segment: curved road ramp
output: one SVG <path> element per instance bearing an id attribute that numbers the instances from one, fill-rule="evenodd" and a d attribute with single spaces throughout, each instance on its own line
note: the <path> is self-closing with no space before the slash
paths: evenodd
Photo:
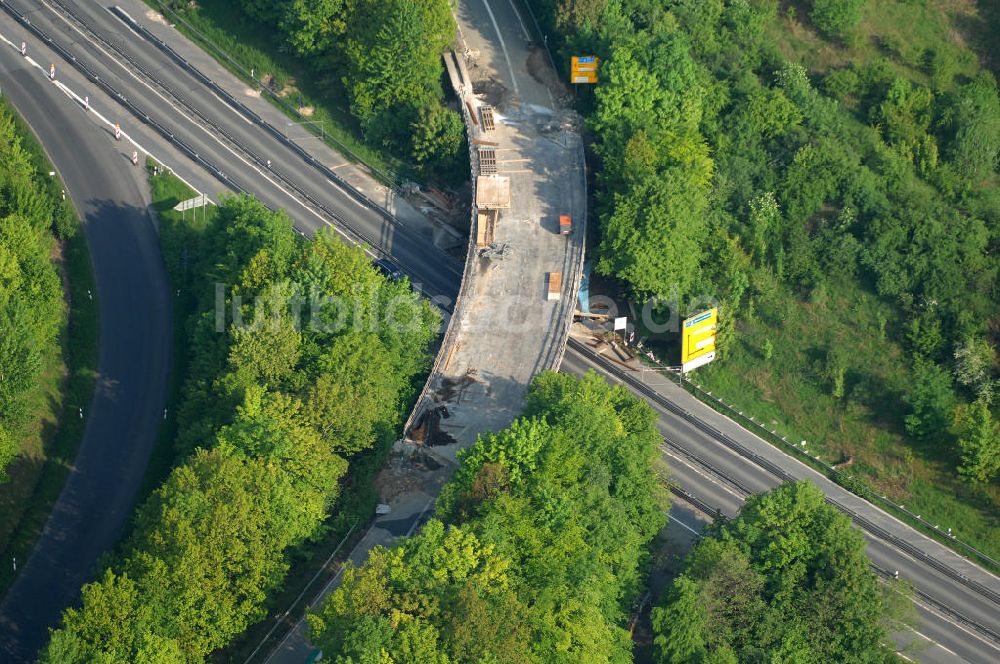
<path id="1" fill-rule="evenodd" d="M 457 450 L 473 444 L 480 432 L 503 429 L 519 415 L 527 387 L 535 373 L 559 367 L 571 324 L 582 267 L 586 219 L 586 179 L 579 116 L 556 103 L 564 93 L 545 84 L 558 85 L 543 51 L 534 45 L 511 3 L 476 0 L 459 4 L 460 51 L 445 54 L 449 78 L 460 99 L 469 138 L 473 188 L 472 227 L 461 289 L 436 363 L 405 430 L 406 441 L 430 446 L 437 455 L 453 461 Z"/>

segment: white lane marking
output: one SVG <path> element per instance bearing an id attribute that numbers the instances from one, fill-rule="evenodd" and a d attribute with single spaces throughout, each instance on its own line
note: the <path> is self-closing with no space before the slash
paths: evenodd
<path id="1" fill-rule="evenodd" d="M 137 81 L 141 83 L 165 102 L 169 104 L 178 112 L 200 127 L 200 123 L 191 117 L 186 110 L 179 107 L 171 100 L 162 95 L 157 89 L 141 78 L 129 67 L 119 61 L 117 54 L 109 52 L 103 45 L 90 36 L 44 0 L 40 2 L 51 11 L 53 15 L 77 33 L 87 42 L 117 64 Z M 248 124 L 253 124 L 250 120 L 242 115 L 212 91 L 212 94 L 222 102 L 224 106 Z M 142 39 L 131 27 L 126 24 L 129 29 L 138 37 Z M 111 10 L 107 9 L 117 20 L 119 18 Z"/>
<path id="2" fill-rule="evenodd" d="M 335 575 L 312 600 L 307 606 L 308 609 L 316 606 L 317 602 L 327 594 L 332 586 L 336 583 L 341 576 L 347 562 L 349 562 L 349 557 L 340 567 Z M 304 619 L 296 623 L 296 629 L 305 623 Z M 289 630 L 289 635 L 295 631 L 296 630 Z"/>
<path id="3" fill-rule="evenodd" d="M 304 623 L 300 621 L 290 630 L 285 635 L 285 636 L 273 651 L 272 650 L 265 662 L 270 662 L 274 655 L 284 648 L 285 644 L 292 635 L 297 634 Z M 304 635 L 301 635 L 302 642 L 308 646 L 309 645 Z M 334 577 L 335 579 L 340 576 L 343 567 L 342 565 L 340 570 L 338 570 L 337 576 Z M 311 606 L 307 608 L 312 608 Z"/>
<path id="4" fill-rule="evenodd" d="M 925 634 L 914 628 L 910 628 L 911 631 L 916 634 L 923 638 L 929 642 L 936 645 L 950 654 L 958 657 L 957 653 L 946 647 Z M 927 607 L 921 603 L 921 606 Z"/>
<path id="5" fill-rule="evenodd" d="M 188 114 L 158 92 L 100 46 L 85 36 L 94 46 L 111 59 L 137 81 L 149 89 L 210 137 L 229 153 L 255 171 L 263 178 L 327 226 L 332 228 L 350 243 L 361 247 L 371 258 L 378 258 L 377 254 L 363 242 L 358 243 L 347 233 L 328 220 L 277 182 L 266 175 L 261 168 L 245 159 L 199 123 L 192 120 Z M 160 162 L 165 163 L 140 145 L 123 130 L 121 135 L 139 150 Z M 63 84 L 56 81 L 63 91 L 82 104 L 82 98 Z M 24 59 L 40 70 L 47 80 L 49 72 L 29 56 Z M 115 126 L 95 110 L 92 103 L 89 110 L 111 127 Z M 19 52 L 19 47 L 0 33 L 0 39 Z M 181 179 L 197 193 L 198 189 L 178 175 Z M 178 169 L 173 169 L 176 176 Z"/>
<path id="6" fill-rule="evenodd" d="M 140 40 L 144 42 L 147 41 L 133 26 L 133 24 L 124 20 L 109 7 L 104 8 L 116 21 L 121 23 Z M 236 114 L 240 119 L 251 125 L 253 124 L 249 119 L 233 108 L 213 90 L 209 91 L 224 103 L 225 107 Z M 55 14 L 69 24 L 68 20 L 45 0 L 41 0 L 42 4 L 49 8 Z M 70 24 L 74 29 L 83 34 L 77 27 Z M 119 7 L 121 11 L 131 18 L 124 10 Z M 122 46 L 124 51 L 124 40 Z M 138 25 L 137 21 L 134 25 Z"/>
<path id="7" fill-rule="evenodd" d="M 347 195 L 347 198 L 353 202 L 356 205 L 361 208 L 366 210 L 371 209 L 367 205 L 359 201 L 355 197 L 351 195 Z M 331 183 L 332 184 L 339 189 L 338 185 Z"/>
<path id="8" fill-rule="evenodd" d="M 972 631 L 951 619 L 934 608 L 914 598 L 913 601 L 930 612 L 990 647 L 996 650 L 996 646 L 979 634 Z M 675 459 L 694 472 L 704 477 L 709 481 L 737 497 L 743 502 L 745 498 L 736 493 L 722 482 L 703 473 L 681 457 L 661 447 L 661 452 Z M 934 643 L 951 654 L 957 656 L 953 651 L 923 633 L 911 628 L 912 631 L 930 642 Z M 917 563 L 917 561 L 903 551 L 898 552 Z M 674 521 L 680 522 L 675 517 Z M 685 524 L 681 523 L 682 526 L 687 527 Z"/>
<path id="9" fill-rule="evenodd" d="M 424 515 L 428 510 L 434 502 L 434 498 L 430 498 L 413 523 L 409 529 L 404 537 L 409 537 L 413 532 L 419 524 Z"/>
<path id="10" fill-rule="evenodd" d="M 915 598 L 912 601 L 936 616 L 961 630 L 992 649 L 999 652 L 1000 650 L 993 642 L 989 641 L 983 636 L 976 632 L 974 632 L 948 617 L 933 607 L 926 604 Z M 936 644 L 950 653 L 955 654 L 954 652 L 928 636 L 916 630 L 911 628 L 916 633 L 928 640 Z"/>
<path id="11" fill-rule="evenodd" d="M 717 448 L 721 452 L 743 462 L 748 462 L 752 465 L 761 468 L 761 466 L 754 460 L 744 456 L 719 442 L 712 436 L 706 436 Z M 866 538 L 877 540 L 886 546 L 891 550 L 911 560 L 919 567 L 929 568 L 926 564 L 917 560 L 902 550 L 892 544 L 886 540 L 871 534 L 868 531 L 861 529 Z M 797 459 L 788 455 L 784 455 L 784 458 L 801 467 L 806 471 L 806 475 L 802 478 L 813 480 L 817 478 L 821 480 L 826 480 L 827 478 Z M 750 434 L 754 438 L 771 450 L 781 451 L 777 448 L 753 433 L 748 431 L 726 416 L 722 415 L 725 420 L 731 424 Z M 915 533 L 919 536 L 926 539 L 932 544 L 936 543 L 906 524 L 904 524 L 891 514 L 884 511 L 865 501 L 869 505 L 879 511 L 882 515 L 886 516 L 907 528 Z M 852 511 L 846 513 L 851 517 L 853 513 L 864 517 L 864 515 L 860 510 L 855 512 L 852 507 Z M 946 576 L 942 573 L 937 572 L 932 567 L 927 570 L 940 576 Z M 976 567 L 977 571 L 983 571 L 989 574 L 993 574 L 980 567 Z M 707 415 L 721 415 L 715 411 L 710 411 Z M 695 405 L 700 406 L 709 407 L 697 401 Z M 670 414 L 664 408 L 661 412 L 665 414 Z M 957 626 L 961 628 L 961 624 L 953 623 Z M 945 553 L 950 553 L 950 550 L 945 549 Z M 695 417 L 702 417 L 696 413 Z M 857 497 L 852 494 L 848 494 L 852 497 Z M 984 637 L 978 636 L 981 641 Z M 964 631 L 969 632 L 966 628 Z M 968 633 L 975 635 L 973 632 Z"/>
<path id="12" fill-rule="evenodd" d="M 661 452 L 677 460 L 686 467 L 727 491 L 742 501 L 746 500 L 723 483 L 702 472 L 681 457 L 673 453 L 669 449 L 661 447 Z M 934 608 L 914 598 L 913 601 L 937 616 L 989 646 L 996 649 L 994 645 L 975 632 L 971 631 L 962 625 L 952 620 Z M 917 630 L 911 628 L 912 631 L 930 642 L 934 643 L 951 654 L 958 656 L 953 651 Z M 917 561 L 904 552 L 899 552 L 903 555 L 917 562 Z M 687 527 L 685 524 L 681 523 L 682 526 Z M 679 522 L 677 518 L 673 519 Z"/>
<path id="13" fill-rule="evenodd" d="M 736 493 L 724 483 L 703 473 L 693 466 L 683 458 L 673 453 L 669 449 L 660 447 L 662 453 L 675 459 L 694 472 L 701 475 L 714 484 L 722 488 L 744 502 L 745 498 Z M 915 599 L 914 602 L 940 618 L 965 632 L 991 648 L 997 649 L 992 643 L 986 640 L 980 635 L 955 622 L 935 609 Z M 911 631 L 953 655 L 957 657 L 955 653 L 945 646 L 915 629 L 910 628 Z M 581 355 L 580 358 L 586 366 L 598 368 L 585 357 Z M 691 529 L 675 518 L 673 520 L 689 530 Z M 912 559 L 909 555 L 899 551 L 903 555 Z"/>
<path id="14" fill-rule="evenodd" d="M 954 626 L 995 650 L 999 650 L 996 646 L 976 632 L 970 630 L 932 607 L 914 598 L 914 603 L 918 604 L 941 619 Z M 700 471 L 684 459 L 661 447 L 661 452 L 675 459 L 694 472 L 704 477 L 709 481 L 725 490 L 745 502 L 745 498 L 736 493 L 722 482 Z M 943 645 L 915 629 L 910 628 L 913 632 L 933 643 L 957 657 L 955 653 Z M 919 564 L 916 560 L 904 552 L 894 549 L 895 551 Z M 881 540 L 870 535 L 867 531 L 862 531 L 866 538 L 870 538 L 881 542 Z"/>
<path id="15" fill-rule="evenodd" d="M 701 539 L 702 533 L 693 529 L 678 518 L 673 516 L 672 522 L 677 524 L 681 526 Z"/>
<path id="16" fill-rule="evenodd" d="M 712 409 L 709 405 L 695 399 L 692 406 L 702 409 L 701 414 L 693 413 L 697 417 L 707 422 L 714 417 L 721 417 L 724 421 L 749 435 L 759 443 L 761 451 L 751 450 L 763 456 L 772 451 L 779 451 L 778 463 L 789 462 L 802 470 L 804 474 L 796 475 L 795 479 L 809 479 L 819 486 L 833 481 L 798 458 L 782 452 L 780 448 L 745 428 L 728 416 Z M 929 547 L 937 547 L 937 555 L 933 556 L 940 562 L 951 563 L 943 558 L 946 557 L 958 563 L 968 564 L 969 561 L 956 552 L 921 532 L 886 510 L 855 494 L 847 492 L 846 495 L 838 496 L 849 500 L 858 500 L 862 502 L 861 508 L 867 507 L 873 509 L 879 517 L 885 517 L 893 521 L 908 533 L 912 532 L 923 540 L 919 544 Z M 974 571 L 991 577 L 1000 582 L 1000 576 L 981 566 L 973 564 Z M 866 517 L 862 510 L 846 504 L 850 511 L 846 512 L 849 516 L 855 514 Z M 759 467 L 756 461 L 737 455 Z M 785 466 L 784 471 L 790 474 L 795 474 Z M 953 571 L 962 574 L 961 570 L 952 567 Z M 718 443 L 720 448 L 727 449 L 724 445 Z"/>
<path id="17" fill-rule="evenodd" d="M 718 486 L 738 499 L 742 503 L 746 501 L 746 497 L 742 495 L 717 478 L 713 477 L 699 469 L 682 457 L 669 450 L 669 448 L 660 447 L 660 451 L 664 454 L 678 461 L 693 472 L 700 475 L 713 484 Z"/>
<path id="18" fill-rule="evenodd" d="M 509 0 L 510 5 L 514 13 L 517 18 L 523 33 L 524 37 L 526 41 L 530 41 L 530 37 L 522 18 L 513 0 Z"/>
<path id="19" fill-rule="evenodd" d="M 923 607 L 935 615 L 972 636 L 992 649 L 1000 651 L 1000 648 L 992 642 L 988 640 L 983 636 L 965 627 L 961 624 L 951 619 L 940 611 L 914 598 L 913 602 Z M 886 541 L 871 534 L 867 531 L 861 531 L 866 540 L 880 542 L 897 554 L 912 561 L 915 565 L 920 566 L 922 563 L 906 552 L 900 549 L 894 547 Z M 943 577 L 944 575 L 930 568 L 926 573 L 932 576 Z M 934 641 L 922 634 L 920 634 L 929 640 Z"/>
<path id="20" fill-rule="evenodd" d="M 314 607 L 318 601 L 328 593 L 331 586 L 337 582 L 343 571 L 345 565 L 342 565 L 336 574 L 313 599 L 306 607 L 310 608 Z M 273 650 L 265 661 L 269 662 L 275 653 L 282 649 L 285 644 L 292 635 L 298 633 L 305 623 L 305 620 L 300 620 L 293 629 L 289 630 L 277 647 Z M 433 504 L 434 499 L 430 498 L 404 537 L 409 537 L 415 529 L 424 515 Z M 365 534 L 362 538 L 362 540 L 370 534 L 378 525 L 376 522 Z M 304 643 L 308 643 L 303 634 L 302 639 Z"/>
<path id="21" fill-rule="evenodd" d="M 81 107 L 85 106 L 84 99 L 65 84 L 58 80 L 53 80 L 54 85 L 67 96 Z M 138 150 L 163 164 L 163 160 L 156 158 L 151 151 L 146 149 L 128 134 L 122 130 L 122 136 Z M 86 112 L 92 115 L 113 130 L 115 124 L 98 111 L 92 105 L 88 105 Z M 25 60 L 40 71 L 48 79 L 48 74 L 43 66 L 29 56 L 25 56 Z M 175 176 L 199 195 L 205 195 L 193 185 L 175 172 Z M 0 33 L 0 39 L 19 52 L 19 47 Z"/>
<path id="22" fill-rule="evenodd" d="M 327 594 L 330 588 L 340 577 L 344 568 L 342 564 L 336 574 L 313 599 L 306 607 L 310 608 L 314 607 L 319 600 Z M 305 623 L 305 620 L 300 620 L 293 629 L 289 630 L 276 648 L 271 653 L 266 661 L 270 661 L 273 655 L 281 649 L 292 635 L 298 633 Z M 435 501 L 431 497 L 419 514 L 417 518 L 406 533 L 405 537 L 409 537 L 420 521 L 423 516 Z M 378 526 L 377 522 L 368 530 L 362 538 L 362 540 L 369 535 L 374 528 Z M 302 638 L 303 642 L 307 642 L 303 634 Z"/>
<path id="23" fill-rule="evenodd" d="M 528 43 L 532 41 L 530 35 L 527 30 L 521 15 L 514 2 L 514 0 L 509 0 L 510 5 L 514 13 L 517 18 L 523 33 L 525 39 Z M 552 108 L 555 108 L 555 100 L 551 88 L 547 85 L 543 85 L 546 91 L 550 100 L 550 104 Z M 547 44 L 542 47 L 547 49 Z"/>
<path id="24" fill-rule="evenodd" d="M 509 56 L 506 45 L 501 34 L 498 24 L 490 6 L 488 0 L 482 0 L 497 35 L 511 78 L 512 85 L 515 93 L 519 95 L 519 91 L 515 74 Z"/>

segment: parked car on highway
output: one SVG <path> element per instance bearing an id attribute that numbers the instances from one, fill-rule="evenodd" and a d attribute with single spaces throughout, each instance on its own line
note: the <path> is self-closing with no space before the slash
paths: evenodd
<path id="1" fill-rule="evenodd" d="M 404 278 L 405 275 L 401 269 L 393 263 L 387 259 L 379 259 L 373 263 L 375 268 L 392 282 L 397 282 Z"/>

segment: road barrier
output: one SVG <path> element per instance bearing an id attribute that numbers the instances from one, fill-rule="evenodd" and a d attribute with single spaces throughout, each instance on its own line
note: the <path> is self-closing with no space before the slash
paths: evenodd
<path id="1" fill-rule="evenodd" d="M 985 625 L 967 617 L 959 611 L 918 588 L 914 588 L 914 595 L 926 604 L 956 621 L 976 631 L 981 635 L 994 642 L 1000 644 L 1000 633 Z M 731 485 L 746 497 L 754 495 L 753 491 L 733 480 L 727 478 L 702 459 L 678 447 L 670 439 L 664 438 L 665 444 L 660 447 L 669 448 L 671 454 L 680 454 L 688 462 L 698 466 Z M 713 519 L 728 518 L 720 508 L 710 505 L 693 494 L 688 492 L 661 475 L 669 490 Z M 897 539 L 874 524 L 852 515 L 848 509 L 834 500 L 827 497 L 826 502 L 853 518 L 864 529 L 869 531 L 874 535 L 895 544 Z M 884 569 L 869 560 L 869 567 L 878 575 L 885 578 L 895 578 L 895 573 Z"/>
<path id="2" fill-rule="evenodd" d="M 231 178 L 220 168 L 200 154 L 166 127 L 155 120 L 144 110 L 99 76 L 82 60 L 73 54 L 32 23 L 30 19 L 12 6 L 7 0 L 0 0 L 0 6 L 19 23 L 83 74 L 87 79 L 122 105 L 137 118 L 177 148 L 188 157 L 205 168 L 224 185 L 240 193 L 250 194 L 249 190 Z M 266 168 L 268 160 L 244 146 L 223 128 L 217 125 L 175 94 L 152 73 L 133 60 L 116 45 L 107 41 L 95 30 L 54 0 L 61 10 L 86 29 L 93 37 L 112 50 L 138 72 L 166 93 L 188 112 L 196 116 L 202 123 L 259 166 Z M 350 235 L 356 243 L 369 245 L 385 255 L 391 255 L 376 239 L 354 228 L 341 216 L 280 173 L 271 169 L 269 173 L 311 206 L 340 224 L 340 230 Z M 310 165 L 327 174 L 333 172 L 268 124 L 263 121 L 260 125 L 287 143 Z M 362 197 L 361 203 L 403 228 L 403 224 L 390 214 Z M 355 189 L 353 194 L 360 195 Z"/>
<path id="3" fill-rule="evenodd" d="M 435 376 L 440 375 L 442 367 L 450 353 L 445 350 L 452 347 L 456 342 L 461 326 L 456 320 L 460 320 L 468 292 L 471 287 L 468 267 L 474 258 L 476 249 L 477 210 L 474 204 L 470 207 L 471 224 L 466 259 L 453 309 L 453 314 L 446 324 L 446 329 L 429 373 L 402 430 L 402 439 L 406 441 L 409 432 L 426 409 Z M 471 202 L 476 200 L 477 177 L 479 173 L 479 163 L 476 146 L 472 142 L 474 135 L 472 128 L 475 118 L 470 106 L 462 102 L 461 111 L 466 129 L 470 168 Z M 457 80 L 458 88 L 454 91 L 461 101 L 464 102 L 462 75 L 459 71 Z M 449 58 L 453 53 L 446 50 L 444 57 Z"/>
<path id="4" fill-rule="evenodd" d="M 767 459 L 750 450 L 737 441 L 671 401 L 649 386 L 604 357 L 595 353 L 580 341 L 570 338 L 569 345 L 589 358 L 605 370 L 625 382 L 634 389 L 740 455 L 750 460 L 783 482 L 797 479 Z M 940 572 L 955 581 L 969 588 L 996 604 L 1000 604 L 1000 594 L 978 582 L 971 579 L 913 545 L 893 535 L 834 499 L 827 497 L 827 501 L 851 517 L 860 527 Z M 990 557 L 983 554 L 986 560 L 993 561 Z M 979 551 L 969 547 L 973 551 Z"/>
<path id="5" fill-rule="evenodd" d="M 846 473 L 823 461 L 818 456 L 810 455 L 802 449 L 754 419 L 701 387 L 685 378 L 682 384 L 703 401 L 721 408 L 731 417 L 740 420 L 743 426 L 755 432 L 761 437 L 789 451 L 810 465 L 817 466 L 833 481 L 850 492 L 890 512 L 900 512 L 904 518 L 917 523 L 923 527 L 927 534 L 944 544 L 953 544 L 990 566 L 1000 569 L 1000 562 L 957 537 L 943 532 L 938 524 L 933 524 L 915 513 L 873 492 L 856 476 Z"/>
<path id="6" fill-rule="evenodd" d="M 402 224 L 388 210 L 376 205 L 366 196 L 324 164 L 314 158 L 304 149 L 278 129 L 269 123 L 194 66 L 172 48 L 135 20 L 116 4 L 109 11 L 122 21 L 131 29 L 160 50 L 200 81 L 228 105 L 265 130 L 296 153 L 301 158 L 359 203 L 381 215 L 385 220 L 398 225 Z M 96 30 L 64 5 L 60 0 L 48 0 L 59 6 L 62 10 L 88 29 L 92 34 L 100 38 Z M 127 54 L 120 50 L 113 44 L 107 44 L 123 57 L 128 58 Z M 133 60 L 129 59 L 131 65 L 143 71 Z"/>
<path id="7" fill-rule="evenodd" d="M 295 106 L 286 101 L 279 91 L 261 83 L 253 74 L 254 73 L 202 33 L 171 7 L 157 0 L 155 1 L 163 16 L 169 15 L 175 24 L 183 25 L 186 30 L 195 35 L 198 40 L 237 70 L 249 81 L 266 93 L 275 102 L 287 111 L 300 118 L 304 117 Z M 337 139 L 326 134 L 324 140 L 328 139 L 334 143 L 338 151 L 349 156 L 354 161 L 362 165 L 398 193 L 402 187 L 398 179 L 391 174 L 375 167 L 366 161 Z"/>

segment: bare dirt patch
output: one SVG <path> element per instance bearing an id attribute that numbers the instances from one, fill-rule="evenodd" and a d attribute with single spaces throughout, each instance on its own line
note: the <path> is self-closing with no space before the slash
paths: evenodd
<path id="1" fill-rule="evenodd" d="M 169 25 L 166 19 L 158 12 L 152 9 L 148 9 L 145 14 L 146 19 L 150 21 L 164 25 Z"/>
<path id="2" fill-rule="evenodd" d="M 383 468 L 374 479 L 373 483 L 380 497 L 381 502 L 390 503 L 398 496 L 419 491 L 428 491 L 432 489 L 443 466 L 431 455 L 421 450 L 417 449 L 412 451 L 397 451 L 392 454 Z"/>
<path id="3" fill-rule="evenodd" d="M 503 84 L 491 77 L 484 77 L 474 82 L 473 87 L 474 94 L 485 102 L 501 110 L 507 108 L 511 102 L 515 100 L 515 95 Z"/>
<path id="4" fill-rule="evenodd" d="M 529 49 L 529 55 L 526 63 L 526 67 L 530 75 L 538 82 L 550 88 L 553 94 L 561 103 L 565 103 L 570 97 L 568 88 L 552 68 L 545 50 L 533 44 Z"/>

